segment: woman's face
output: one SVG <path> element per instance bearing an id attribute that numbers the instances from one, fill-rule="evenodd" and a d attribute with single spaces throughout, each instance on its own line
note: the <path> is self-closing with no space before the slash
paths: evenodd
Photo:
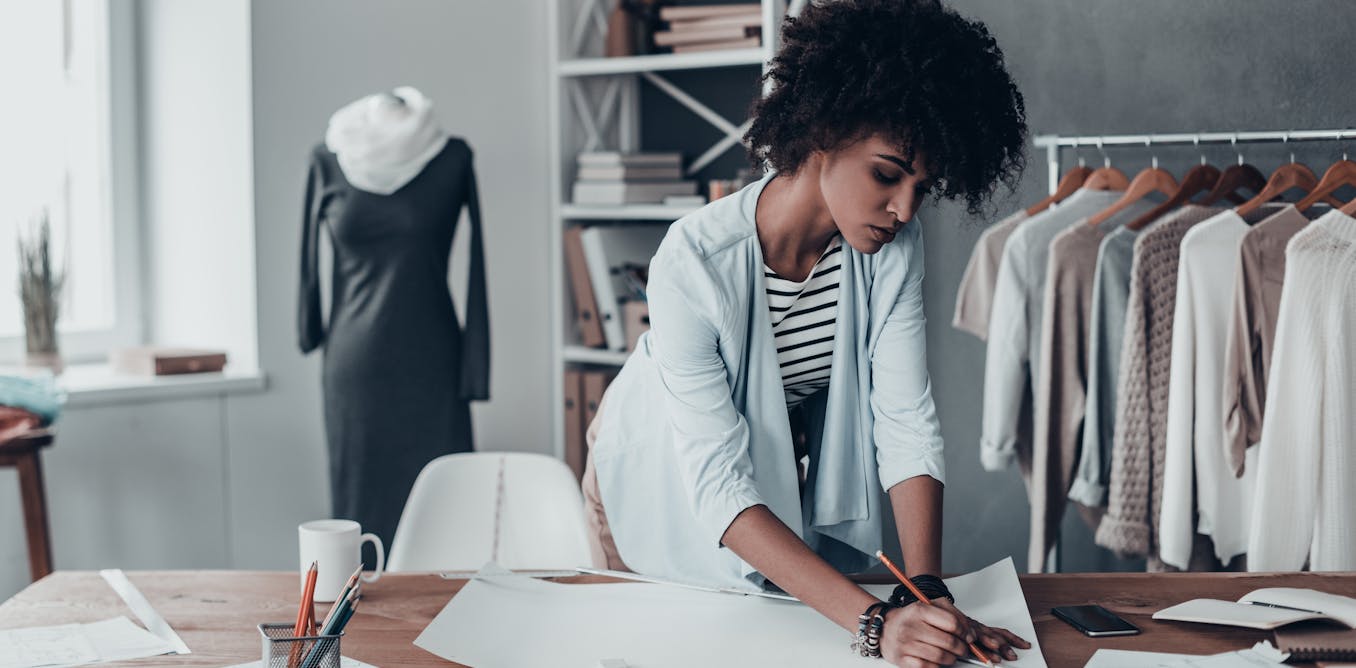
<path id="1" fill-rule="evenodd" d="M 860 253 L 873 254 L 892 241 L 899 230 L 912 219 L 931 184 L 923 168 L 920 155 L 911 166 L 895 146 L 877 134 L 824 154 L 820 174 L 820 187 L 826 206 L 844 240 Z"/>

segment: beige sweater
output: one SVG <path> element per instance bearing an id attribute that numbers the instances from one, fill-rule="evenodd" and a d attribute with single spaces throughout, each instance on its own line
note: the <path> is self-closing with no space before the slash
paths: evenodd
<path id="1" fill-rule="evenodd" d="M 1155 514 L 1161 501 L 1163 457 L 1165 441 L 1172 342 L 1172 319 L 1175 307 L 1180 244 L 1188 229 L 1224 210 L 1219 208 L 1187 206 L 1165 217 L 1136 241 L 1120 366 L 1108 507 L 1095 535 L 1096 543 L 1124 556 L 1157 555 Z"/>

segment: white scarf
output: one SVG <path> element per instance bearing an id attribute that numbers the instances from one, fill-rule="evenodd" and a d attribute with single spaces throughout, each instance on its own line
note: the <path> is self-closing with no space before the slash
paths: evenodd
<path id="1" fill-rule="evenodd" d="M 326 147 L 336 154 L 341 168 L 348 181 L 359 189 L 383 195 L 396 191 L 420 173 L 426 164 L 442 150 L 448 138 L 447 134 L 437 123 L 432 113 L 432 103 L 413 87 L 395 87 L 394 92 L 404 103 L 389 94 L 375 94 L 357 100 L 336 111 L 330 119 L 325 139 Z"/>

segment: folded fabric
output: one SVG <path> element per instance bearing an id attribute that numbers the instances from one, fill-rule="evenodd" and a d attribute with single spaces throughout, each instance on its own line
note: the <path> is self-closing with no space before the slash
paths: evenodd
<path id="1" fill-rule="evenodd" d="M 66 397 L 65 393 L 56 387 L 53 377 L 49 375 L 26 377 L 7 375 L 0 375 L 0 405 L 24 410 L 35 414 L 40 420 L 40 426 L 49 425 L 57 419 Z"/>

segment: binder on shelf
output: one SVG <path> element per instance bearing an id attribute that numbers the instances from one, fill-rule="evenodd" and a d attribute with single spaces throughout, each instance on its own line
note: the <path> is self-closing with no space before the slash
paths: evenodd
<path id="1" fill-rule="evenodd" d="M 582 479 L 587 453 L 587 447 L 585 441 L 585 430 L 587 426 L 583 419 L 583 403 L 582 372 L 576 369 L 566 369 L 564 373 L 564 441 L 565 445 L 564 460 L 574 473 L 577 479 Z"/>
<path id="2" fill-rule="evenodd" d="M 582 373 L 583 409 L 583 428 L 585 432 L 596 416 L 605 390 L 615 376 L 614 372 L 606 371 L 587 371 Z"/>
<path id="3" fill-rule="evenodd" d="M 629 224 L 612 226 L 595 226 L 582 229 L 580 237 L 596 304 L 597 320 L 601 325 L 607 348 L 616 351 L 628 350 L 621 311 L 621 296 L 629 293 L 630 289 L 623 271 L 624 264 L 647 266 L 667 231 L 667 226 L 650 224 Z"/>
<path id="4" fill-rule="evenodd" d="M 567 270 L 574 300 L 576 321 L 581 345 L 589 347 L 603 347 L 607 343 L 602 326 L 582 240 L 583 227 L 573 227 L 566 230 L 563 235 L 563 247 Z"/>
<path id="5" fill-rule="evenodd" d="M 635 351 L 639 337 L 650 328 L 648 301 L 632 300 L 624 303 L 622 311 L 624 320 L 623 327 L 627 341 L 627 350 Z"/>

